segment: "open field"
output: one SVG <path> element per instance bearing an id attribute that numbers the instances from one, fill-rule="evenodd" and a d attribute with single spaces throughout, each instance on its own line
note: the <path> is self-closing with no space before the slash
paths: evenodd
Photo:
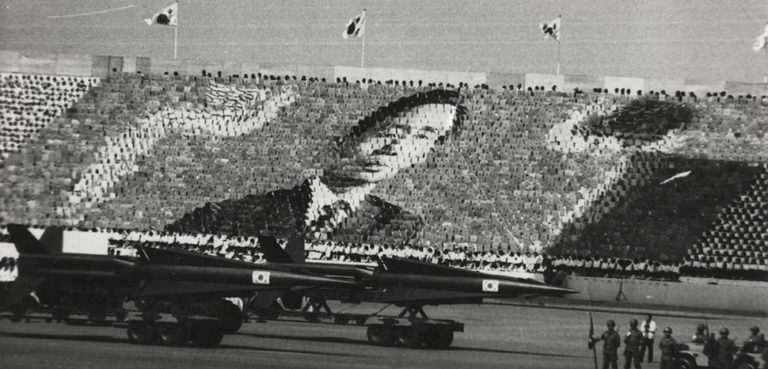
<path id="1" fill-rule="evenodd" d="M 0 322 L 0 354 L 4 368 L 102 368 L 106 366 L 120 368 L 253 368 L 450 368 L 592 368 L 592 355 L 586 348 L 586 336 L 588 332 L 588 314 L 583 311 L 495 305 L 465 305 L 461 306 L 429 308 L 427 312 L 433 317 L 457 319 L 466 323 L 466 332 L 458 333 L 451 349 L 444 351 L 421 350 L 375 347 L 367 343 L 364 329 L 351 326 L 278 322 L 245 324 L 238 334 L 226 336 L 218 349 L 203 349 L 139 346 L 128 343 L 123 327 L 68 326 L 63 324 L 37 322 L 23 323 Z M 727 325 L 739 344 L 751 325 L 765 325 L 765 320 L 758 318 L 724 317 L 720 320 L 708 320 L 713 329 Z M 677 340 L 683 340 L 693 332 L 695 325 L 703 320 L 687 318 L 658 316 L 656 320 L 660 330 L 669 325 L 673 327 Z M 601 331 L 606 318 L 616 319 L 621 333 L 626 333 L 628 319 L 643 317 L 623 314 L 595 312 L 596 330 Z M 349 308 L 346 312 L 375 312 L 377 307 L 366 305 Z"/>

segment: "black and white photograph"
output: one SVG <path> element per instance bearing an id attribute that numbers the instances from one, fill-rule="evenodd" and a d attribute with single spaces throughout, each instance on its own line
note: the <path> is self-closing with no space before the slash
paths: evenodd
<path id="1" fill-rule="evenodd" d="M 0 0 L 0 365 L 3 369 L 202 368 L 381 368 L 768 369 L 768 55 L 768 0 Z"/>

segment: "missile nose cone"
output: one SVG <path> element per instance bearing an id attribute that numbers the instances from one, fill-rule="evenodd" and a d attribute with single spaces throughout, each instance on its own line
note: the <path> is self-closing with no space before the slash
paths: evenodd
<path id="1" fill-rule="evenodd" d="M 483 290 L 487 292 L 495 292 L 518 291 L 526 293 L 540 293 L 550 295 L 562 295 L 578 293 L 579 291 L 577 290 L 538 283 L 534 283 L 514 281 L 509 281 L 501 280 L 497 282 L 493 280 L 484 280 Z M 497 283 L 498 287 L 494 288 L 491 284 L 491 282 Z"/>
<path id="2" fill-rule="evenodd" d="M 550 291 L 553 293 L 566 295 L 567 294 L 573 294 L 581 292 L 579 291 L 574 289 L 559 287 L 551 286 L 547 286 L 552 289 Z"/>

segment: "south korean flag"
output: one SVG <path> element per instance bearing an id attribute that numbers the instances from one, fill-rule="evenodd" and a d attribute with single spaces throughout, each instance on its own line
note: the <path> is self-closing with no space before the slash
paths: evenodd
<path id="1" fill-rule="evenodd" d="M 364 8 L 362 13 L 350 19 L 343 33 L 343 38 L 347 39 L 351 37 L 363 37 L 365 30 L 365 16 L 366 12 Z"/>
<path id="2" fill-rule="evenodd" d="M 482 291 L 485 292 L 498 292 L 499 290 L 499 281 L 494 279 L 489 279 L 487 280 L 483 280 L 482 283 Z"/>
<path id="3" fill-rule="evenodd" d="M 258 284 L 269 285 L 270 283 L 270 272 L 268 271 L 253 271 L 252 274 L 252 283 L 254 284 Z"/>
<path id="4" fill-rule="evenodd" d="M 163 9 L 158 13 L 154 14 L 152 18 L 144 19 L 147 24 L 151 26 L 151 25 L 156 24 L 170 26 L 177 26 L 178 4 L 174 3 L 175 4 L 170 5 Z"/>
<path id="5" fill-rule="evenodd" d="M 560 35 L 561 22 L 561 18 L 559 15 L 557 18 L 549 22 L 544 22 L 540 24 L 540 28 L 541 28 L 546 38 L 551 38 L 555 40 L 559 41 Z"/>

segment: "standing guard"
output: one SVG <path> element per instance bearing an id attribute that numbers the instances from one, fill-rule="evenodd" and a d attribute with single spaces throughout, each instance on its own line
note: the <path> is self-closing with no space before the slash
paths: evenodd
<path id="1" fill-rule="evenodd" d="M 720 331 L 721 337 L 717 340 L 718 346 L 717 364 L 717 368 L 722 369 L 730 369 L 730 366 L 733 361 L 734 355 L 737 351 L 737 347 L 734 341 L 728 338 L 729 333 L 728 329 L 724 327 Z"/>
<path id="2" fill-rule="evenodd" d="M 624 341 L 625 343 L 625 351 L 624 349 L 625 362 L 624 369 L 629 369 L 634 360 L 634 369 L 640 369 L 641 367 L 640 363 L 641 355 L 642 333 L 637 329 L 638 321 L 635 319 L 630 319 L 630 330 L 625 337 Z"/>
<path id="3" fill-rule="evenodd" d="M 590 337 L 593 344 L 600 340 L 604 341 L 603 348 L 603 364 L 602 369 L 609 369 L 609 365 L 613 369 L 618 369 L 618 356 L 617 351 L 621 343 L 619 334 L 614 329 L 616 323 L 612 320 L 606 321 L 607 331 L 601 334 L 600 338 Z"/>
<path id="4" fill-rule="evenodd" d="M 702 344 L 706 343 L 707 337 L 707 336 L 705 332 L 705 328 L 706 328 L 704 324 L 698 324 L 696 329 L 696 333 L 691 338 L 693 343 Z"/>
<path id="5" fill-rule="evenodd" d="M 672 336 L 672 331 L 671 327 L 667 327 L 663 330 L 664 336 L 659 343 L 659 347 L 661 354 L 660 369 L 672 369 L 674 366 L 674 359 L 678 349 L 678 345 L 676 341 Z"/>

